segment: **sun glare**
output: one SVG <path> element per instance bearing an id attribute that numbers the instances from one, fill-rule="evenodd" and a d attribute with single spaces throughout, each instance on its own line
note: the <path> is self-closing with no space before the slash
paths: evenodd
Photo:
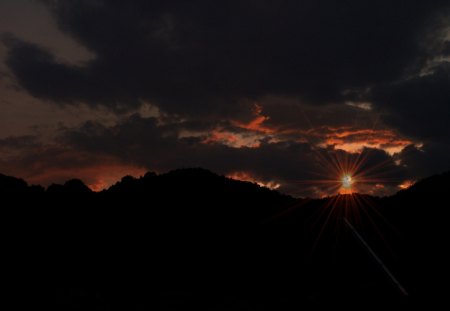
<path id="1" fill-rule="evenodd" d="M 342 183 L 342 187 L 345 189 L 350 189 L 352 188 L 353 180 L 351 176 L 347 174 L 343 176 L 341 181 Z"/>

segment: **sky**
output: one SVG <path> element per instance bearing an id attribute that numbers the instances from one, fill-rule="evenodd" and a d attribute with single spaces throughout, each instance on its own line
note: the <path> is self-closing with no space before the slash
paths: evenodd
<path id="1" fill-rule="evenodd" d="M 72 178 L 80 178 L 94 190 L 104 189 L 127 175 L 140 176 L 149 171 L 160 173 L 179 168 L 202 167 L 232 178 L 250 181 L 297 196 L 321 197 L 339 192 L 333 183 L 348 175 L 353 176 L 355 191 L 387 196 L 424 177 L 450 169 L 450 6 L 449 1 L 362 1 L 300 0 L 270 1 L 258 0 L 222 1 L 78 0 L 0 0 L 0 173 L 20 177 L 33 184 L 61 183 Z"/>

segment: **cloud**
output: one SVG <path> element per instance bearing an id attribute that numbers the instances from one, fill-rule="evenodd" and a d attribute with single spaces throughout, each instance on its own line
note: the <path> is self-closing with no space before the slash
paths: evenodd
<path id="1" fill-rule="evenodd" d="M 92 121 L 85 122 L 81 127 L 60 128 L 59 139 L 46 144 L 32 136 L 10 137 L 0 140 L 0 172 L 21 176 L 32 183 L 50 184 L 77 177 L 83 179 L 92 189 L 99 190 L 112 184 L 124 175 L 141 175 L 148 171 L 164 172 L 181 167 L 204 167 L 228 176 L 256 182 L 261 185 L 267 185 L 297 196 L 321 196 L 335 194 L 339 191 L 340 180 L 344 174 L 352 174 L 357 181 L 355 190 L 382 196 L 393 193 L 406 181 L 415 180 L 433 170 L 444 167 L 450 151 L 445 145 L 408 145 L 400 152 L 390 154 L 383 149 L 361 145 L 358 151 L 346 150 L 340 144 L 322 145 L 294 139 L 291 133 L 285 138 L 283 132 L 272 131 L 252 145 L 239 140 L 249 134 L 237 128 L 236 134 L 221 132 L 232 136 L 219 136 L 207 126 L 188 124 L 187 128 L 197 128 L 197 134 L 191 137 L 185 133 L 186 123 L 164 123 L 156 117 L 144 117 L 134 114 L 114 125 L 108 125 Z M 326 142 L 330 135 L 368 144 L 369 140 L 357 137 L 368 133 L 373 136 L 380 135 L 379 140 L 393 142 L 396 138 L 390 131 L 354 130 L 347 128 L 329 128 L 323 127 L 307 133 Z M 259 129 L 252 128 L 257 134 Z M 229 130 L 235 129 L 230 125 Z"/>
<path id="2" fill-rule="evenodd" d="M 395 127 L 406 135 L 420 139 L 429 141 L 444 140 L 450 143 L 450 128 L 448 125 L 450 122 L 450 63 L 445 63 L 436 67 L 433 72 L 422 76 L 416 76 L 409 79 L 383 86 L 374 89 L 372 98 L 379 109 L 385 109 L 387 114 L 384 120 L 389 124 Z"/>
<path id="3" fill-rule="evenodd" d="M 138 105 L 140 99 L 150 100 L 166 112 L 189 115 L 204 113 L 235 113 L 240 99 L 260 97 L 267 94 L 296 96 L 309 103 L 327 103 L 341 101 L 343 91 L 354 88 L 360 89 L 385 81 L 392 81 L 402 76 L 407 68 L 423 61 L 424 51 L 418 43 L 419 37 L 427 26 L 433 24 L 432 16 L 446 5 L 443 0 L 425 4 L 421 1 L 410 1 L 407 6 L 391 1 L 348 1 L 344 4 L 333 1 L 224 1 L 217 3 L 201 0 L 192 2 L 174 1 L 167 3 L 136 0 L 126 3 L 100 1 L 46 1 L 60 29 L 97 56 L 83 67 L 57 63 L 50 53 L 39 47 L 21 42 L 11 44 L 7 62 L 21 84 L 35 96 L 70 103 L 81 101 L 124 109 Z"/>
<path id="4" fill-rule="evenodd" d="M 450 169 L 450 164 L 448 159 L 450 158 L 450 145 L 447 143 L 429 143 L 420 147 L 414 146 L 410 146 L 406 148 L 400 153 L 398 158 L 401 163 L 409 172 L 412 180 L 416 180 L 433 174 L 437 174 Z"/>
<path id="5" fill-rule="evenodd" d="M 245 176 L 262 184 L 279 185 L 279 190 L 298 195 L 314 195 L 312 191 L 322 194 L 337 193 L 325 183 L 321 184 L 320 180 L 335 180 L 337 185 L 344 168 L 357 172 L 366 172 L 365 177 L 374 187 L 376 183 L 387 183 L 386 186 L 400 184 L 407 176 L 404 167 L 396 165 L 394 158 L 382 150 L 365 148 L 359 153 L 349 153 L 342 150 L 316 147 L 307 143 L 288 141 L 279 142 L 261 141 L 258 146 L 231 146 L 219 142 L 214 144 L 204 142 L 204 137 L 179 138 L 175 132 L 167 132 L 165 125 L 158 125 L 155 118 L 142 118 L 136 115 L 123 123 L 110 128 L 98 124 L 88 123 L 76 130 L 69 131 L 64 134 L 64 142 L 75 149 L 94 154 L 106 154 L 135 165 L 162 172 L 181 167 L 205 167 L 221 174 L 232 176 Z M 378 168 L 372 173 L 373 168 Z"/>
<path id="6" fill-rule="evenodd" d="M 61 128 L 58 140 L 51 142 L 42 142 L 35 137 L 11 137 L 0 140 L 0 171 L 25 178 L 29 182 L 47 185 L 56 182 L 61 183 L 72 178 L 80 178 L 97 191 L 114 183 L 124 175 L 142 175 L 147 171 L 163 172 L 182 167 L 203 167 L 231 177 L 256 182 L 261 185 L 266 185 L 297 196 L 320 196 L 336 194 L 340 187 L 340 180 L 344 174 L 351 173 L 358 182 L 355 190 L 378 195 L 385 195 L 395 192 L 401 184 L 408 180 L 414 180 L 421 169 L 428 167 L 430 159 L 425 156 L 430 150 L 425 153 L 412 145 L 398 154 L 391 155 L 383 150 L 364 147 L 357 153 L 336 149 L 332 146 L 321 147 L 307 142 L 301 142 L 290 139 L 281 141 L 262 139 L 257 146 L 230 145 L 223 142 L 207 143 L 208 131 L 202 135 L 187 137 L 180 135 L 184 130 L 183 123 L 177 128 L 175 124 L 162 123 L 155 117 L 145 117 L 135 114 L 112 126 L 90 121 L 77 128 Z"/>
<path id="7" fill-rule="evenodd" d="M 7 49 L 5 63 L 19 86 L 34 97 L 64 107 L 90 106 L 92 111 L 111 110 L 114 115 L 108 123 L 100 122 L 100 117 L 88 114 L 90 121 L 77 126 L 64 119 L 57 133 L 58 140 L 41 142 L 11 137 L 0 141 L 4 169 L 15 168 L 19 172 L 31 166 L 29 177 L 49 181 L 44 171 L 58 180 L 77 172 L 86 175 L 92 185 L 108 184 L 94 180 L 94 170 L 105 176 L 108 167 L 122 173 L 121 167 L 135 172 L 145 169 L 163 171 L 180 167 L 202 166 L 224 174 L 242 176 L 264 183 L 280 184 L 280 190 L 302 195 L 327 195 L 327 187 L 313 181 L 329 176 L 339 161 L 357 163 L 364 158 L 364 171 L 372 166 L 380 168 L 387 176 L 372 176 L 372 186 L 364 190 L 387 194 L 406 180 L 414 180 L 448 166 L 450 99 L 449 89 L 448 40 L 444 35 L 448 25 L 448 1 L 409 1 L 407 5 L 396 1 L 293 1 L 172 1 L 166 2 L 135 0 L 126 2 L 101 0 L 60 1 L 44 0 L 45 4 L 61 31 L 89 52 L 90 57 L 81 62 L 69 59 L 63 60 L 46 47 L 11 35 L 3 35 L 2 40 Z M 142 111 L 144 106 L 153 108 L 146 116 Z M 56 159 L 54 167 L 48 159 Z"/>
<path id="8" fill-rule="evenodd" d="M 32 146 L 36 143 L 37 138 L 33 136 L 28 135 L 26 136 L 16 136 L 8 137 L 0 139 L 0 148 L 3 149 L 22 149 L 27 147 Z"/>

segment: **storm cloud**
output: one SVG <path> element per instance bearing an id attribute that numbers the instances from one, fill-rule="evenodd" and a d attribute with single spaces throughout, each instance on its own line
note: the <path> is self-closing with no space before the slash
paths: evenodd
<path id="1" fill-rule="evenodd" d="M 349 89 L 362 89 L 381 82 L 394 81 L 425 62 L 428 52 L 419 40 L 427 35 L 427 30 L 435 31 L 441 22 L 434 14 L 442 10 L 447 1 L 434 1 L 429 4 L 422 1 L 403 3 L 399 1 L 347 1 L 343 4 L 332 1 L 168 1 L 135 1 L 125 3 L 118 1 L 46 1 L 61 29 L 95 54 L 95 59 L 79 67 L 58 63 L 47 51 L 18 40 L 9 40 L 10 52 L 7 63 L 23 86 L 34 95 L 62 102 L 85 101 L 92 104 L 104 104 L 112 107 L 137 105 L 141 97 L 150 100 L 164 110 L 175 113 L 194 114 L 204 112 L 223 111 L 243 98 L 257 98 L 265 94 L 294 95 L 309 103 L 328 103 L 342 100 L 342 92 Z"/>
<path id="2" fill-rule="evenodd" d="M 318 159 L 329 156 L 350 159 L 365 158 L 367 167 L 382 165 L 394 189 L 405 180 L 416 180 L 436 171 L 449 169 L 450 76 L 449 59 L 450 25 L 448 1 L 264 1 L 143 1 L 86 0 L 74 1 L 45 0 L 40 2 L 47 8 L 59 30 L 93 55 L 82 62 L 65 61 L 47 47 L 23 39 L 13 33 L 1 34 L 6 51 L 4 62 L 20 91 L 64 109 L 84 105 L 94 109 L 108 109 L 118 116 L 116 122 L 106 124 L 97 118 L 72 126 L 59 126 L 50 145 L 83 155 L 87 166 L 96 166 L 107 156 L 108 162 L 144 169 L 163 171 L 179 167 L 203 166 L 223 174 L 244 172 L 259 180 L 280 182 L 285 191 L 302 195 L 319 195 L 323 189 L 301 190 L 296 181 L 314 179 L 323 166 Z M 144 106 L 152 107 L 151 117 L 138 111 Z M 3 137 L 0 144 L 13 143 L 14 137 Z"/>

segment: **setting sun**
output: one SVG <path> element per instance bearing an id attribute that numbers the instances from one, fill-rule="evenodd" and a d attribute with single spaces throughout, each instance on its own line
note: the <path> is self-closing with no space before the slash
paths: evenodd
<path id="1" fill-rule="evenodd" d="M 341 181 L 342 183 L 342 187 L 345 189 L 351 189 L 352 187 L 353 181 L 351 176 L 346 174 L 347 175 L 344 175 Z"/>

